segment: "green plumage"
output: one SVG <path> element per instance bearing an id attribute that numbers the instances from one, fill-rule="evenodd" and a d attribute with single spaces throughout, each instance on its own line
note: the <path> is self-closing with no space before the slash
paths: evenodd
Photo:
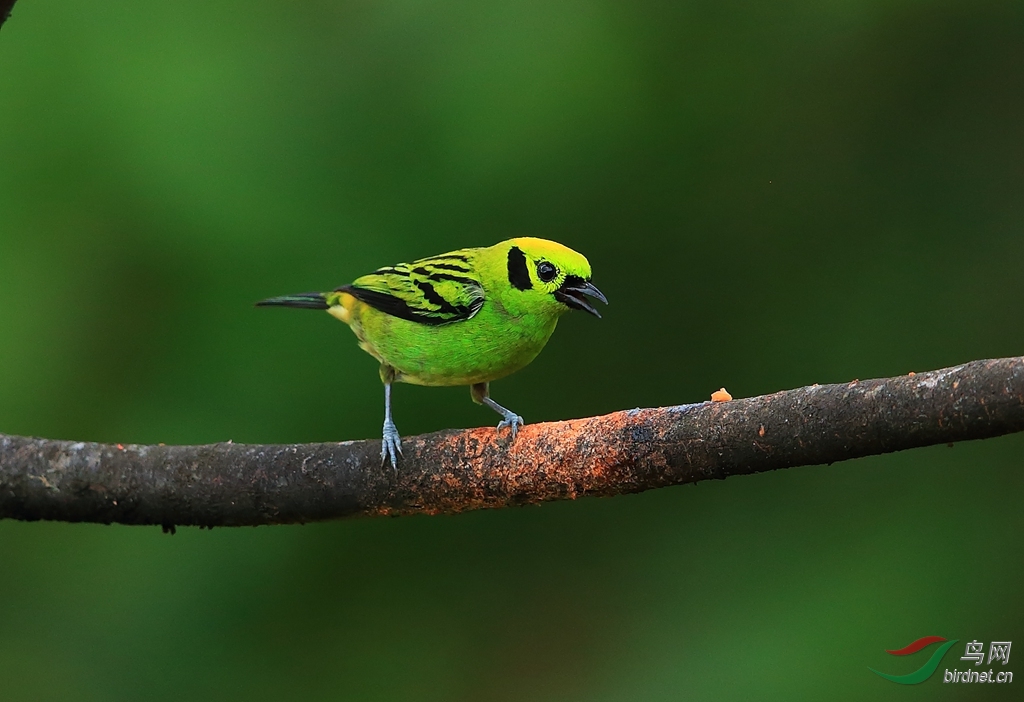
<path id="1" fill-rule="evenodd" d="M 308 293 L 272 298 L 257 304 L 322 309 L 350 325 L 361 347 L 381 362 L 381 378 L 387 386 L 384 455 L 401 448 L 390 414 L 390 383 L 401 382 L 432 386 L 473 385 L 473 399 L 493 408 L 505 417 L 501 425 L 515 429 L 523 420 L 489 399 L 487 384 L 524 367 L 541 352 L 554 330 L 559 316 L 571 308 L 582 309 L 599 316 L 584 296 L 606 300 L 590 282 L 590 265 L 584 256 L 555 242 L 521 237 L 484 248 L 463 249 L 438 256 L 382 268 L 328 293 Z"/>
<path id="2" fill-rule="evenodd" d="M 359 278 L 350 285 L 338 289 L 350 292 L 358 299 L 394 316 L 430 326 L 438 326 L 466 320 L 473 317 L 485 302 L 485 292 L 477 266 L 479 249 L 468 249 L 459 252 L 378 269 L 373 273 Z M 380 296 L 393 298 L 388 301 Z"/>

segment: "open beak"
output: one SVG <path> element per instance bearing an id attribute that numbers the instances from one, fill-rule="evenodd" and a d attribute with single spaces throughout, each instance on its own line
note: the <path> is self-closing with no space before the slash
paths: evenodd
<path id="1" fill-rule="evenodd" d="M 586 298 L 590 297 L 600 301 L 605 304 L 609 304 L 603 293 L 591 283 L 575 276 L 568 276 L 560 288 L 554 292 L 554 297 L 572 309 L 583 310 L 601 318 L 600 314 L 589 302 Z"/>

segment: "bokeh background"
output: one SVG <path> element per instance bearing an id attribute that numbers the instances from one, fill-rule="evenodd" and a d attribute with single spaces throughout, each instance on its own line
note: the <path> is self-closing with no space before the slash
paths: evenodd
<path id="1" fill-rule="evenodd" d="M 936 368 L 974 359 L 1024 354 L 1021 300 L 1024 293 L 1024 4 L 982 0 L 613 2 L 608 0 L 201 2 L 20 0 L 0 39 L 0 432 L 108 442 L 298 442 L 379 437 L 383 400 L 375 365 L 343 326 L 325 315 L 251 307 L 268 295 L 334 287 L 381 265 L 524 234 L 554 238 L 587 254 L 611 303 L 603 320 L 570 314 L 535 364 L 493 387 L 496 398 L 534 422 L 702 400 L 723 384 L 736 396 Z M 0 700 L 834 700 L 1012 699 L 1024 680 L 1024 472 L 1024 437 L 1018 436 L 624 496 L 461 515 L 162 534 L 159 528 L 0 522 Z M 867 671 L 910 672 L 929 654 L 899 660 L 884 653 L 925 635 L 1019 642 L 1007 668 L 1022 676 L 1010 686 L 944 686 L 942 669 L 967 666 L 958 643 L 932 679 L 916 687 L 897 686 Z M 396 422 L 406 435 L 496 421 L 464 389 L 397 388 Z"/>

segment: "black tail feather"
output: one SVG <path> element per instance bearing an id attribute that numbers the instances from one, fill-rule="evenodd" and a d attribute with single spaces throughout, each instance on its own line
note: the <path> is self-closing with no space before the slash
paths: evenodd
<path id="1" fill-rule="evenodd" d="M 317 292 L 310 292 L 270 298 L 257 302 L 255 306 L 279 306 L 295 308 L 325 310 L 329 307 L 326 301 L 324 294 Z"/>

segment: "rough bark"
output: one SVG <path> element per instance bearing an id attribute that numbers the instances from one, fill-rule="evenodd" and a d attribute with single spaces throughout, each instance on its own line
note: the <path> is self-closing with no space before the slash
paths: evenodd
<path id="1" fill-rule="evenodd" d="M 1024 357 L 973 362 L 928 373 L 831 385 L 818 385 L 752 398 L 651 409 L 635 409 L 592 418 L 524 426 L 513 444 L 492 428 L 446 431 L 405 439 L 397 472 L 380 463 L 380 440 L 300 445 L 244 445 L 231 443 L 197 446 L 108 445 L 0 435 L 0 518 L 134 524 L 229 526 L 304 522 L 349 516 L 456 512 L 594 495 L 605 496 L 802 465 L 822 464 L 934 444 L 985 438 L 1024 430 Z"/>

